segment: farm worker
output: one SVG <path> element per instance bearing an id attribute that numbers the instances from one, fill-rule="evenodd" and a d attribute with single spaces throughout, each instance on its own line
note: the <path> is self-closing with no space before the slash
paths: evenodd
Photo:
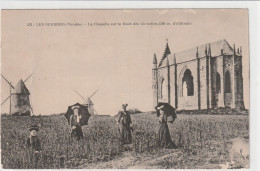
<path id="1" fill-rule="evenodd" d="M 73 137 L 71 138 L 76 137 L 78 141 L 79 140 L 82 138 L 83 138 L 83 134 L 82 129 L 80 123 L 81 115 L 79 115 L 79 108 L 81 107 L 77 106 L 73 106 L 72 109 L 74 112 L 74 114 L 70 116 L 70 120 L 71 132 L 71 137 Z"/>
<path id="2" fill-rule="evenodd" d="M 119 131 L 121 138 L 122 145 L 123 144 L 131 144 L 132 142 L 132 135 L 131 131 L 133 131 L 133 127 L 131 125 L 132 122 L 131 119 L 129 112 L 126 110 L 126 106 L 127 108 L 128 104 L 123 104 L 122 107 L 123 111 L 120 112 L 119 120 L 118 121 Z"/>
<path id="3" fill-rule="evenodd" d="M 40 149 L 41 151 L 41 146 L 40 141 L 37 135 L 38 130 L 39 132 L 39 127 L 36 125 L 31 125 L 29 129 L 30 133 L 30 135 L 27 139 L 27 147 L 33 148 L 32 149 L 36 152 L 34 153 L 39 153 Z"/>
<path id="4" fill-rule="evenodd" d="M 168 118 L 171 118 L 168 116 L 170 116 L 166 107 L 164 106 L 166 105 L 158 105 L 156 108 L 159 120 L 159 127 L 157 135 L 157 142 L 159 147 L 170 148 L 177 148 L 177 147 L 171 139 L 171 138 L 167 122 Z M 172 119 L 171 122 L 172 123 L 173 123 Z M 174 111 L 175 113 L 175 110 Z"/>

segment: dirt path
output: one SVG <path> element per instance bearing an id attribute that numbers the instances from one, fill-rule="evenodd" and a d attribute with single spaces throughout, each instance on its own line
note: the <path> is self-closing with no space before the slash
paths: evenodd
<path id="1" fill-rule="evenodd" d="M 114 159 L 109 161 L 93 163 L 88 163 L 84 164 L 77 168 L 84 169 L 82 168 L 95 169 L 123 169 L 128 167 L 129 166 L 133 165 L 137 159 L 137 158 L 133 156 L 131 152 L 124 152 L 121 156 L 117 157 Z"/>
<path id="2" fill-rule="evenodd" d="M 172 157 L 176 157 L 180 152 L 180 150 L 170 150 L 170 153 L 164 155 L 159 157 L 149 156 L 139 156 L 132 153 L 134 152 L 130 152 L 128 151 L 123 153 L 121 156 L 114 159 L 110 161 L 96 163 L 84 164 L 79 167 L 79 168 L 98 169 L 149 169 L 147 168 L 159 169 L 159 167 L 155 165 L 152 165 L 160 161 L 164 160 L 165 158 Z"/>
<path id="3" fill-rule="evenodd" d="M 77 168 L 84 169 L 116 169 L 162 169 L 162 163 L 167 161 L 172 163 L 173 162 L 175 163 L 182 162 L 183 158 L 183 153 L 178 149 L 169 149 L 163 152 L 164 154 L 149 155 L 141 154 L 136 154 L 131 151 L 126 151 L 121 155 L 109 161 L 103 161 L 92 163 L 84 163 Z M 232 168 L 249 168 L 249 141 L 241 138 L 231 139 L 231 143 L 229 149 L 229 154 L 231 161 L 223 163 L 210 163 L 206 162 L 198 164 L 199 163 L 195 163 L 194 167 L 219 168 L 225 169 Z M 185 165 L 186 168 L 191 166 Z M 167 152 L 167 154 L 164 153 Z"/>
<path id="4" fill-rule="evenodd" d="M 163 155 L 163 156 L 152 158 L 151 157 L 147 158 L 144 160 L 138 162 L 133 165 L 128 167 L 128 169 L 161 169 L 160 167 L 156 165 L 157 163 L 166 159 L 170 157 L 177 158 L 178 158 L 179 153 L 180 155 L 180 150 L 172 150 L 172 152 L 168 154 Z"/>

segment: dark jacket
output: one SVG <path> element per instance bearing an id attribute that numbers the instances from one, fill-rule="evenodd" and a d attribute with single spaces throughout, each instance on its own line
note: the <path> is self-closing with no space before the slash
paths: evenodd
<path id="1" fill-rule="evenodd" d="M 119 125 L 119 129 L 118 129 L 121 136 L 121 140 L 122 144 L 131 144 L 132 142 L 132 133 L 133 129 L 134 128 L 130 127 L 130 124 L 132 123 L 130 115 L 128 112 L 120 112 L 120 116 L 118 121 Z"/>
<path id="2" fill-rule="evenodd" d="M 120 112 L 120 116 L 118 122 L 118 123 L 123 125 L 124 126 L 128 128 L 130 128 L 130 124 L 132 123 L 130 115 L 127 111 L 126 113 L 124 112 Z"/>
<path id="3" fill-rule="evenodd" d="M 28 149 L 29 147 L 36 151 L 40 151 L 41 149 L 41 144 L 39 139 L 38 136 L 29 136 L 27 139 L 27 145 Z"/>

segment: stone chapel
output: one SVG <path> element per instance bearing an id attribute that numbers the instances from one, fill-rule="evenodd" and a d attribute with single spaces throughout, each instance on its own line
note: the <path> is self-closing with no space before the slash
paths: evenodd
<path id="1" fill-rule="evenodd" d="M 167 102 L 169 103 L 178 110 L 196 110 L 218 108 L 222 107 L 229 108 L 244 109 L 243 90 L 242 63 L 242 47 L 236 49 L 234 44 L 232 48 L 225 39 L 198 46 L 181 52 L 172 53 L 167 42 L 164 53 L 160 61 L 158 63 L 156 54 L 154 54 L 153 61 L 152 78 L 153 100 L 153 106 L 156 106 L 160 102 Z"/>

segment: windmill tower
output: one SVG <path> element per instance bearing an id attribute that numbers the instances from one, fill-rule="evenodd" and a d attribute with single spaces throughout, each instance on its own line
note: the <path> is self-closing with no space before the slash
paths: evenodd
<path id="1" fill-rule="evenodd" d="M 90 114 L 94 114 L 95 113 L 94 109 L 94 105 L 91 99 L 89 98 L 87 98 L 87 102 L 86 105 L 88 105 L 88 110 Z"/>
<path id="2" fill-rule="evenodd" d="M 96 114 L 97 114 L 96 110 L 94 108 L 94 104 L 91 99 L 97 92 L 99 90 L 97 90 L 89 97 L 87 99 L 83 97 L 80 93 L 75 90 L 74 91 L 84 100 L 85 104 L 83 104 L 88 106 L 88 110 L 91 115 Z"/>
<path id="3" fill-rule="evenodd" d="M 30 75 L 24 82 L 22 79 L 17 83 L 16 87 L 12 87 L 14 86 L 2 75 L 2 76 L 6 82 L 10 85 L 10 94 L 8 98 L 0 105 L 3 105 L 10 97 L 10 115 L 29 116 L 33 113 L 32 108 L 30 102 L 30 97 L 29 99 L 30 93 L 25 84 L 25 82 L 32 76 Z M 14 90 L 14 92 L 11 91 Z"/>

